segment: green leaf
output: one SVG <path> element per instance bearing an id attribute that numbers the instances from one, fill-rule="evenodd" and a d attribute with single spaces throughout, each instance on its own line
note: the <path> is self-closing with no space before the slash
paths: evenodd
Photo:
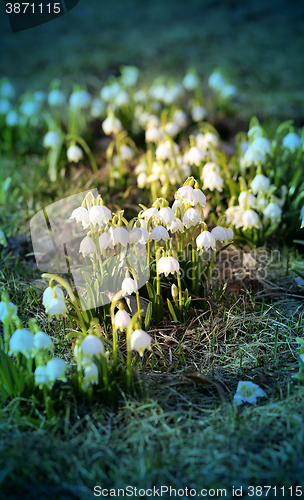
<path id="1" fill-rule="evenodd" d="M 150 300 L 153 300 L 156 294 L 154 287 L 153 287 L 149 281 L 146 284 L 147 291 L 149 296 Z"/>
<path id="2" fill-rule="evenodd" d="M 149 328 L 152 318 L 152 303 L 151 301 L 148 305 L 145 318 L 145 330 L 147 331 Z"/>
<path id="3" fill-rule="evenodd" d="M 156 294 L 154 298 L 153 307 L 154 321 L 155 319 L 156 324 L 160 323 L 162 321 L 163 317 L 163 300 L 161 295 L 157 294 Z"/>
<path id="4" fill-rule="evenodd" d="M 175 323 L 178 323 L 178 320 L 173 307 L 169 299 L 167 297 L 167 303 L 169 311 L 170 314 L 172 318 Z"/>

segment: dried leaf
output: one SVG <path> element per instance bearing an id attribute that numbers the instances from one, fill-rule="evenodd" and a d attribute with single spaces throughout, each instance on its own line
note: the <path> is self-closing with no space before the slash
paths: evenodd
<path id="1" fill-rule="evenodd" d="M 193 372 L 186 375 L 186 379 L 187 378 L 191 379 L 194 383 L 210 384 L 214 386 L 217 390 L 221 399 L 224 403 L 226 402 L 225 395 L 224 391 L 220 384 L 217 383 L 206 377 L 205 376 L 198 373 Z"/>

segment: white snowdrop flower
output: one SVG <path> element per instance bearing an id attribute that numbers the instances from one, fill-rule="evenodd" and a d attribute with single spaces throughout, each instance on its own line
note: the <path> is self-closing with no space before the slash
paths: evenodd
<path id="1" fill-rule="evenodd" d="M 134 86 L 137 82 L 139 75 L 139 71 L 137 67 L 133 66 L 122 66 L 120 69 L 122 74 L 121 76 L 121 80 L 124 86 Z"/>
<path id="2" fill-rule="evenodd" d="M 128 93 L 124 90 L 121 89 L 116 95 L 114 98 L 114 104 L 119 107 L 124 106 L 129 103 L 130 99 L 130 97 Z"/>
<path id="3" fill-rule="evenodd" d="M 157 262 L 157 274 L 160 274 L 164 272 L 163 270 L 163 266 L 165 262 L 166 257 L 164 256 L 162 256 L 162 258 L 161 256 Z"/>
<path id="4" fill-rule="evenodd" d="M 180 128 L 176 123 L 172 122 L 168 122 L 164 127 L 164 130 L 169 136 L 174 137 L 179 133 L 180 129 Z"/>
<path id="5" fill-rule="evenodd" d="M 225 228 L 221 226 L 215 226 L 211 231 L 211 233 L 214 237 L 216 241 L 220 241 L 222 243 L 226 242 L 226 239 L 228 235 L 226 232 Z"/>
<path id="6" fill-rule="evenodd" d="M 234 207 L 229 207 L 225 212 L 225 213 L 227 217 L 227 222 L 233 224 L 237 230 L 243 226 L 243 222 L 242 218 L 245 211 L 245 210 L 238 206 L 232 206 Z"/>
<path id="7" fill-rule="evenodd" d="M 92 257 L 96 252 L 96 247 L 94 242 L 92 238 L 88 236 L 86 236 L 81 242 L 79 252 L 82 253 L 83 257 L 87 256 Z"/>
<path id="8" fill-rule="evenodd" d="M 175 214 L 171 207 L 164 207 L 159 210 L 158 215 L 164 225 L 168 228 L 174 220 L 175 218 Z"/>
<path id="9" fill-rule="evenodd" d="M 270 182 L 269 178 L 268 178 L 262 174 L 257 174 L 252 181 L 250 187 L 253 193 L 256 194 L 260 191 L 266 193 L 269 191 L 270 187 Z"/>
<path id="10" fill-rule="evenodd" d="M 156 150 L 156 158 L 159 160 L 164 160 L 171 159 L 173 155 L 171 145 L 169 140 L 168 140 L 159 144 L 159 145 Z M 178 154 L 179 150 L 179 146 L 175 143 L 173 143 L 173 150 L 174 154 Z"/>
<path id="11" fill-rule="evenodd" d="M 136 224 L 132 229 L 129 234 L 129 237 L 130 243 L 137 243 L 141 240 L 142 236 L 142 229 L 137 227 Z"/>
<path id="12" fill-rule="evenodd" d="M 105 206 L 99 205 L 95 205 L 97 206 L 92 206 L 89 211 L 89 221 L 95 226 L 96 224 L 103 225 L 101 224 L 106 224 L 112 218 L 112 214 L 110 210 Z"/>
<path id="13" fill-rule="evenodd" d="M 51 301 L 50 301 L 48 310 L 46 311 L 48 315 L 48 318 L 52 318 L 50 317 L 54 316 L 57 318 L 61 315 L 66 316 L 67 312 L 66 306 L 64 301 L 59 299 L 60 298 L 55 298 Z"/>
<path id="14" fill-rule="evenodd" d="M 263 130 L 261 126 L 260 125 L 256 125 L 252 127 L 251 127 L 248 132 L 247 134 L 248 138 L 252 138 L 254 139 L 258 137 L 261 137 L 263 133 Z"/>
<path id="15" fill-rule="evenodd" d="M 158 143 L 164 139 L 164 135 L 162 131 L 159 128 L 155 127 L 148 127 L 145 133 L 145 141 L 148 142 Z"/>
<path id="16" fill-rule="evenodd" d="M 36 367 L 34 374 L 35 380 L 35 384 L 39 386 L 39 389 L 42 389 L 44 385 L 48 385 L 49 383 L 49 379 L 48 375 L 47 366 L 45 365 L 40 365 Z"/>
<path id="17" fill-rule="evenodd" d="M 121 289 L 123 293 L 123 296 L 130 295 L 133 293 L 135 293 L 138 291 L 136 283 L 132 278 L 128 277 L 127 277 L 123 280 L 122 284 Z"/>
<path id="18" fill-rule="evenodd" d="M 115 116 L 114 120 L 112 116 L 108 116 L 102 123 L 102 127 L 105 134 L 108 135 L 112 134 L 112 133 L 116 134 L 122 130 L 122 126 L 121 121 L 117 118 Z"/>
<path id="19" fill-rule="evenodd" d="M 140 189 L 144 189 L 146 187 L 147 183 L 148 176 L 147 175 L 145 172 L 142 172 L 138 175 L 137 180 L 137 184 Z"/>
<path id="20" fill-rule="evenodd" d="M 215 189 L 216 189 L 220 192 L 222 191 L 223 187 L 223 180 L 221 176 L 215 171 L 217 170 L 211 170 L 203 179 L 203 189 L 204 189 L 208 188 L 211 192 Z"/>
<path id="21" fill-rule="evenodd" d="M 161 84 L 157 85 L 152 85 L 149 90 L 149 95 L 154 99 L 160 101 L 164 101 L 164 99 L 165 95 L 168 90 L 166 86 L 167 85 Z"/>
<path id="22" fill-rule="evenodd" d="M 100 338 L 93 334 L 88 334 L 81 342 L 82 360 L 83 365 L 90 365 L 93 360 L 94 356 L 99 359 L 105 352 L 104 345 Z"/>
<path id="23" fill-rule="evenodd" d="M 241 208 L 245 208 L 245 206 L 249 206 L 247 207 L 252 208 L 256 207 L 257 202 L 257 198 L 251 193 L 248 191 L 242 191 L 238 197 L 239 205 Z"/>
<path id="24" fill-rule="evenodd" d="M 114 319 L 114 325 L 117 330 L 121 330 L 127 329 L 130 323 L 131 319 L 128 313 L 122 308 L 115 314 Z"/>
<path id="25" fill-rule="evenodd" d="M 28 359 L 33 356 L 32 353 L 34 336 L 28 329 L 22 328 L 16 330 L 13 334 L 9 340 L 9 355 L 16 355 L 19 353 L 21 353 Z"/>
<path id="26" fill-rule="evenodd" d="M 10 99 L 14 98 L 15 94 L 15 89 L 13 85 L 8 81 L 4 81 L 0 86 L 0 97 L 8 99 Z"/>
<path id="27" fill-rule="evenodd" d="M 257 398 L 260 397 L 267 397 L 266 393 L 261 389 L 258 385 L 248 381 L 240 381 L 238 384 L 237 390 L 233 400 L 234 405 L 237 406 L 247 402 L 252 404 L 256 404 Z"/>
<path id="28" fill-rule="evenodd" d="M 167 256 L 169 257 L 164 257 L 164 260 L 160 263 L 162 264 L 158 265 L 161 259 L 158 261 L 157 266 L 157 274 L 159 274 L 164 273 L 166 277 L 170 274 L 178 273 L 180 268 L 178 260 L 171 256 Z"/>
<path id="29" fill-rule="evenodd" d="M 78 224 L 80 221 L 85 229 L 89 224 L 89 214 L 88 210 L 84 207 L 78 207 L 77 209 L 73 210 L 72 214 L 70 217 L 70 219 L 76 219 L 76 221 Z"/>
<path id="30" fill-rule="evenodd" d="M 282 212 L 282 210 L 277 204 L 270 202 L 263 211 L 263 215 L 271 220 L 272 223 L 281 218 Z"/>
<path id="31" fill-rule="evenodd" d="M 97 98 L 95 98 L 92 102 L 91 106 L 90 113 L 93 118 L 98 118 L 104 115 L 105 113 L 106 108 L 104 103 L 101 99 Z"/>
<path id="32" fill-rule="evenodd" d="M 226 80 L 223 74 L 219 72 L 215 71 L 209 76 L 208 83 L 208 85 L 214 90 L 219 92 L 226 83 Z"/>
<path id="33" fill-rule="evenodd" d="M 136 166 L 134 170 L 135 172 L 135 174 L 140 174 L 138 173 L 145 172 L 146 170 L 146 164 L 142 162 L 143 163 L 140 163 Z"/>
<path id="34" fill-rule="evenodd" d="M 170 86 L 163 97 L 163 103 L 168 104 L 168 105 L 174 103 L 179 97 L 179 96 L 183 94 L 183 89 L 181 85 L 177 83 L 174 83 L 176 84 Z"/>
<path id="35" fill-rule="evenodd" d="M 187 114 L 182 110 L 179 109 L 175 110 L 172 116 L 172 122 L 174 122 L 178 127 L 183 128 L 187 125 Z"/>
<path id="36" fill-rule="evenodd" d="M 252 142 L 251 146 L 250 146 L 253 151 L 259 152 L 265 155 L 271 151 L 271 146 L 270 142 L 267 138 L 263 137 L 258 137 Z"/>
<path id="37" fill-rule="evenodd" d="M 143 90 L 139 90 L 135 92 L 133 96 L 133 100 L 136 102 L 143 103 L 147 102 L 147 95 L 145 91 Z"/>
<path id="38" fill-rule="evenodd" d="M 213 171 L 217 173 L 218 175 L 220 172 L 220 168 L 216 163 L 212 162 L 207 162 L 204 166 L 202 172 L 202 179 L 204 179 L 209 173 Z"/>
<path id="39" fill-rule="evenodd" d="M 267 206 L 268 205 L 268 201 L 266 197 L 262 196 L 259 195 L 257 200 L 256 207 L 254 207 L 260 211 L 263 211 Z"/>
<path id="40" fill-rule="evenodd" d="M 130 238 L 129 234 L 131 234 L 122 226 L 115 226 L 114 228 L 110 227 L 110 232 L 112 240 L 113 246 L 120 244 L 123 246 L 125 246 L 130 242 Z"/>
<path id="41" fill-rule="evenodd" d="M 188 208 L 183 217 L 183 222 L 184 226 L 188 229 L 196 225 L 200 222 L 202 222 L 202 220 L 200 212 L 194 208 Z"/>
<path id="42" fill-rule="evenodd" d="M 247 141 L 243 141 L 239 143 L 240 149 L 242 154 L 245 154 L 249 147 L 249 142 Z"/>
<path id="43" fill-rule="evenodd" d="M 130 146 L 123 144 L 120 148 L 120 153 L 122 160 L 131 160 L 134 156 L 134 154 L 133 150 Z"/>
<path id="44" fill-rule="evenodd" d="M 256 165 L 262 164 L 264 163 L 266 159 L 266 155 L 263 153 L 259 151 L 254 151 L 251 146 L 249 146 L 244 155 L 243 160 L 244 166 L 249 166 L 253 164 Z"/>
<path id="45" fill-rule="evenodd" d="M 43 296 L 42 303 L 46 310 L 46 312 L 48 312 L 51 302 L 56 298 L 64 302 L 65 300 L 64 294 L 62 289 L 59 286 L 51 287 L 50 286 L 45 289 Z"/>
<path id="46" fill-rule="evenodd" d="M 245 230 L 249 228 L 250 229 L 254 227 L 259 229 L 260 225 L 258 213 L 251 209 L 247 209 L 249 210 L 245 210 L 242 216 L 243 225 L 243 229 Z"/>
<path id="47" fill-rule="evenodd" d="M 69 103 L 73 108 L 80 109 L 84 109 L 88 107 L 90 103 L 91 99 L 91 97 L 90 93 L 85 90 L 75 90 L 71 95 L 69 99 Z"/>
<path id="48" fill-rule="evenodd" d="M 50 336 L 42 331 L 38 331 L 34 336 L 33 343 L 33 348 L 35 351 L 46 350 L 52 350 L 54 349 L 54 345 L 52 340 Z"/>
<path id="49" fill-rule="evenodd" d="M 0 232 L 0 244 L 5 247 L 7 246 L 7 241 L 4 233 L 1 229 Z"/>
<path id="50" fill-rule="evenodd" d="M 202 249 L 206 250 L 209 248 L 213 249 L 211 250 L 216 250 L 216 243 L 214 235 L 210 232 L 206 230 L 201 232 L 199 236 L 196 239 L 196 243 L 198 251 Z"/>
<path id="51" fill-rule="evenodd" d="M 44 137 L 43 142 L 44 147 L 54 149 L 60 144 L 61 140 L 60 135 L 55 131 L 48 131 Z"/>
<path id="52" fill-rule="evenodd" d="M 184 226 L 182 222 L 179 218 L 175 218 L 171 224 L 169 228 L 169 229 L 173 234 L 178 231 L 183 232 L 184 232 Z"/>
<path id="53" fill-rule="evenodd" d="M 158 116 L 150 114 L 147 119 L 146 126 L 147 128 L 158 127 L 160 126 L 160 120 Z"/>
<path id="54" fill-rule="evenodd" d="M 12 127 L 18 125 L 19 121 L 19 116 L 18 112 L 14 110 L 10 110 L 7 114 L 5 118 L 5 121 L 6 125 Z"/>
<path id="55" fill-rule="evenodd" d="M 207 117 L 207 113 L 206 109 L 202 106 L 194 106 L 191 111 L 191 115 L 192 119 L 194 122 L 198 122 L 203 120 Z"/>
<path id="56" fill-rule="evenodd" d="M 186 90 L 193 90 L 197 88 L 200 84 L 200 81 L 198 77 L 195 73 L 191 72 L 188 72 L 183 79 L 182 83 Z"/>
<path id="57" fill-rule="evenodd" d="M 143 245 L 147 243 L 149 240 L 149 242 L 151 241 L 151 237 L 149 233 L 146 228 L 142 227 L 141 228 L 141 237 L 139 241 L 139 243 Z M 141 220 L 140 222 L 146 222 L 142 220 Z"/>
<path id="58" fill-rule="evenodd" d="M 152 208 L 147 209 L 140 214 L 139 217 L 141 219 L 145 219 L 143 220 L 149 221 L 149 219 L 153 216 L 157 215 L 158 214 L 158 210 L 154 207 L 150 207 Z"/>
<path id="59" fill-rule="evenodd" d="M 298 149 L 299 149 L 301 143 L 301 139 L 299 135 L 295 133 L 290 132 L 283 138 L 282 143 L 282 144 L 284 148 L 290 150 L 288 151 L 294 152 Z"/>
<path id="60" fill-rule="evenodd" d="M 132 350 L 136 350 L 140 355 L 142 357 L 145 350 L 146 349 L 150 350 L 151 348 L 151 339 L 150 335 L 145 332 L 144 330 L 140 329 L 134 331 L 131 335 L 131 348 Z"/>
<path id="61" fill-rule="evenodd" d="M 36 102 L 41 103 L 45 101 L 46 100 L 46 96 L 45 92 L 38 90 L 33 93 L 33 98 Z"/>
<path id="62" fill-rule="evenodd" d="M 10 110 L 12 105 L 11 104 L 7 99 L 0 99 L 0 115 L 6 115 Z"/>
<path id="63" fill-rule="evenodd" d="M 228 227 L 226 228 L 225 229 L 226 235 L 226 239 L 225 241 L 227 242 L 231 240 L 232 238 L 233 240 L 234 234 L 233 230 L 229 227 Z"/>
<path id="64" fill-rule="evenodd" d="M 32 101 L 25 101 L 27 102 L 23 102 L 20 106 L 20 113 L 24 115 L 25 117 L 29 118 L 39 113 L 39 106 L 36 102 Z"/>
<path id="65" fill-rule="evenodd" d="M 197 166 L 199 166 L 201 162 L 205 159 L 206 155 L 206 152 L 203 150 L 195 146 L 193 147 L 191 147 L 188 153 L 188 162 L 189 164 L 193 164 Z"/>
<path id="66" fill-rule="evenodd" d="M 99 246 L 102 251 L 103 251 L 108 248 L 112 248 L 113 246 L 113 244 L 111 236 L 109 232 L 103 232 L 99 237 Z"/>
<path id="67" fill-rule="evenodd" d="M 150 233 L 151 239 L 157 242 L 161 240 L 168 241 L 169 239 L 169 234 L 167 230 L 161 225 L 157 225 Z"/>
<path id="68" fill-rule="evenodd" d="M 237 88 L 235 85 L 231 84 L 225 84 L 219 91 L 222 98 L 225 99 L 230 98 L 236 95 L 237 93 Z"/>
<path id="69" fill-rule="evenodd" d="M 100 92 L 100 95 L 103 100 L 107 102 L 111 101 L 120 90 L 121 89 L 121 85 L 116 81 L 114 81 L 111 85 L 107 85 L 102 88 Z"/>
<path id="70" fill-rule="evenodd" d="M 202 149 L 207 149 L 211 146 L 218 147 L 220 143 L 218 138 L 217 135 L 211 132 L 208 132 L 204 134 L 199 133 L 196 137 L 197 146 Z"/>
<path id="71" fill-rule="evenodd" d="M 203 192 L 199 189 L 194 189 L 194 205 L 199 205 L 202 207 L 204 207 L 206 204 L 206 197 Z"/>
<path id="72" fill-rule="evenodd" d="M 60 106 L 64 104 L 65 102 L 65 96 L 63 92 L 61 90 L 57 89 L 54 89 L 50 91 L 47 98 L 48 102 L 48 104 L 52 107 Z"/>
<path id="73" fill-rule="evenodd" d="M 46 375 L 48 378 L 48 384 L 49 388 L 52 388 L 56 380 L 60 380 L 64 382 L 66 382 L 67 381 L 66 374 L 67 365 L 63 359 L 53 357 L 51 360 L 49 360 L 46 366 Z"/>
<path id="74" fill-rule="evenodd" d="M 192 187 L 188 185 L 184 186 L 183 186 L 177 190 L 176 195 L 176 200 L 181 200 L 185 203 L 189 203 L 194 206 L 196 203 L 196 196 Z M 173 209 L 177 208 L 176 206 L 172 206 Z M 179 203 L 179 207 L 180 209 L 180 205 Z"/>
<path id="75" fill-rule="evenodd" d="M 78 163 L 81 158 L 82 160 L 83 155 L 83 151 L 82 150 L 79 146 L 75 145 L 71 145 L 67 150 L 67 157 L 70 162 L 73 162 Z"/>
<path id="76" fill-rule="evenodd" d="M 181 202 L 179 197 L 177 200 L 176 198 L 172 205 L 172 208 L 175 212 L 177 208 L 181 209 Z"/>
<path id="77" fill-rule="evenodd" d="M 84 370 L 83 385 L 83 391 L 87 391 L 91 383 L 92 384 L 98 384 L 99 378 L 98 366 L 93 362 L 85 366 Z"/>

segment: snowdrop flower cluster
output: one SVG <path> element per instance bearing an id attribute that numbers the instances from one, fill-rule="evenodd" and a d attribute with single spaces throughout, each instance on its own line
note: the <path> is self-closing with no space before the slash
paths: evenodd
<path id="1" fill-rule="evenodd" d="M 284 195 L 281 200 L 275 197 L 276 202 L 273 201 L 274 197 L 273 193 L 276 187 L 270 185 L 270 180 L 262 174 L 257 174 L 252 181 L 249 189 L 242 190 L 238 198 L 239 205 L 229 207 L 226 212 L 228 222 L 238 229 L 242 228 L 245 232 L 245 230 L 254 228 L 258 229 L 269 223 L 273 224 L 281 218 L 282 212 L 281 206 L 285 203 Z"/>
<path id="2" fill-rule="evenodd" d="M 221 99 L 226 100 L 224 99 L 229 99 L 233 97 L 237 94 L 237 89 L 235 85 L 229 83 L 224 75 L 219 71 L 215 70 L 210 76 L 208 80 L 208 85 L 216 92 L 217 92 Z"/>
<path id="3" fill-rule="evenodd" d="M 34 373 L 35 377 L 35 383 L 41 389 L 46 386 L 50 389 L 52 389 L 56 380 L 60 380 L 64 382 L 68 381 L 67 380 L 66 375 L 67 366 L 64 360 L 55 357 L 50 359 L 46 364 L 37 366 Z"/>

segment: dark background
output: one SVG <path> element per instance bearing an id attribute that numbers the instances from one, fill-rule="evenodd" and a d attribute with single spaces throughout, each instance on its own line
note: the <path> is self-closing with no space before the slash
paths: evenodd
<path id="1" fill-rule="evenodd" d="M 181 77 L 192 63 L 201 73 L 205 86 L 209 75 L 215 67 L 221 66 L 229 71 L 232 81 L 238 86 L 241 101 L 240 112 L 245 116 L 255 113 L 262 117 L 275 114 L 280 118 L 304 118 L 304 2 L 292 2 L 285 0 L 260 1 L 214 0 L 190 0 L 186 1 L 156 0 L 144 3 L 138 0 L 113 0 L 109 3 L 102 0 L 81 0 L 76 7 L 60 18 L 32 29 L 13 34 L 2 4 L 0 14 L 1 76 L 8 76 L 21 92 L 27 88 L 47 90 L 50 80 L 58 77 L 62 80 L 64 88 L 70 89 L 75 81 L 87 86 L 91 90 L 99 90 L 104 80 L 111 74 L 116 74 L 121 64 L 135 64 L 150 78 L 162 74 Z"/>

